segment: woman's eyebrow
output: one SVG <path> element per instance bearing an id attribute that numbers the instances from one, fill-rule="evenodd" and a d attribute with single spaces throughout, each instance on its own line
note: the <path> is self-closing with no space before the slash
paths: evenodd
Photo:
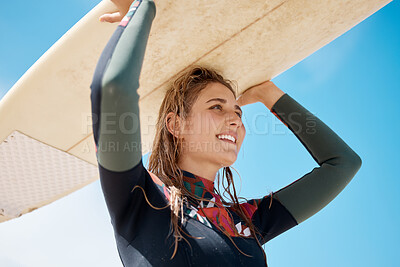
<path id="1" fill-rule="evenodd" d="M 217 101 L 221 102 L 225 104 L 227 101 L 226 99 L 218 98 L 211 98 L 213 99 L 209 99 L 209 100 L 205 102 L 207 103 L 213 101 Z M 239 107 L 241 106 L 235 105 L 235 109 L 241 110 L 239 111 L 242 113 L 243 113 L 241 108 Z"/>

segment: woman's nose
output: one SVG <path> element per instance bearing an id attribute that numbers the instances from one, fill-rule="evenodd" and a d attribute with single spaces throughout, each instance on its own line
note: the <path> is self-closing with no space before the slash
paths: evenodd
<path id="1" fill-rule="evenodd" d="M 230 125 L 237 125 L 239 128 L 242 124 L 242 121 L 238 114 L 237 115 L 237 111 L 233 111 L 232 113 L 231 111 L 227 117 L 227 120 Z"/>

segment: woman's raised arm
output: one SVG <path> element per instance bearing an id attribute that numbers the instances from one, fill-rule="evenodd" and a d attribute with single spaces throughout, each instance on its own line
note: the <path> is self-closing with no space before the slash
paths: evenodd
<path id="1" fill-rule="evenodd" d="M 131 169 L 139 163 L 142 157 L 139 115 L 139 96 L 137 92 L 139 85 L 139 79 L 146 47 L 152 22 L 156 14 L 156 8 L 153 0 L 136 0 L 130 6 L 129 11 L 123 19 L 109 41 L 102 54 L 97 65 L 91 87 L 92 92 L 91 96 L 93 117 L 93 130 L 97 150 L 96 153 L 99 165 L 112 171 L 125 171 Z M 123 13 L 123 11 L 110 14 L 106 14 L 99 18 L 108 21 L 116 18 L 116 13 Z M 124 9 L 123 4 L 119 3 L 120 8 Z M 124 2 L 133 2 L 128 0 Z"/>
<path id="2" fill-rule="evenodd" d="M 267 196 L 262 199 L 249 201 L 253 206 L 256 202 L 257 209 L 254 213 L 252 219 L 262 234 L 264 243 L 311 217 L 333 200 L 346 186 L 353 178 L 361 166 L 361 159 L 340 137 L 318 118 L 287 94 L 282 91 L 271 82 L 267 81 L 258 85 L 251 87 L 244 92 L 238 100 L 239 105 L 249 104 L 259 101 L 265 104 L 267 108 L 291 130 L 312 156 L 319 166 L 287 186 L 275 192 L 271 196 Z"/>
<path id="3" fill-rule="evenodd" d="M 306 174 L 289 185 L 275 192 L 274 197 L 280 201 L 288 210 L 296 220 L 298 224 L 304 221 L 319 211 L 335 198 L 347 185 L 359 170 L 362 162 L 360 157 L 332 130 L 324 123 L 295 100 L 285 93 L 271 108 L 271 112 L 279 118 L 295 135 L 305 147 L 320 167 L 316 167 L 310 172 Z"/>
<path id="4" fill-rule="evenodd" d="M 101 55 L 96 68 L 91 86 L 91 94 L 93 130 L 102 189 L 114 229 L 120 235 L 126 240 L 132 240 L 138 234 L 143 216 L 141 212 L 150 208 L 145 201 L 143 193 L 140 189 L 132 190 L 137 185 L 146 191 L 147 196 L 156 196 L 159 191 L 151 179 L 141 160 L 142 156 L 139 117 L 139 96 L 137 92 L 142 63 L 149 34 L 156 10 L 153 0 L 137 0 L 130 5 L 128 13 L 122 20 L 107 44 Z"/>

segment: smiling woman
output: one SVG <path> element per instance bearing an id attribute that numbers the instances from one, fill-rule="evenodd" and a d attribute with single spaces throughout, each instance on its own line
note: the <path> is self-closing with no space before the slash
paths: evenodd
<path id="1" fill-rule="evenodd" d="M 231 81 L 227 80 L 216 70 L 210 67 L 194 66 L 184 71 L 169 87 L 160 108 L 148 171 L 142 164 L 140 125 L 132 119 L 125 123 L 124 128 L 137 128 L 134 132 L 125 133 L 117 122 L 127 111 L 139 117 L 139 96 L 137 92 L 144 53 L 152 22 L 156 14 L 156 6 L 152 0 L 128 1 L 131 9 L 124 18 L 104 50 L 97 66 L 91 87 L 92 111 L 100 121 L 92 123 L 96 147 L 109 147 L 109 143 L 120 143 L 119 149 L 96 149 L 101 185 L 114 229 L 120 258 L 125 266 L 267 266 L 263 244 L 312 216 L 334 199 L 356 174 L 361 165 L 361 158 L 326 125 L 287 94 L 268 81 L 250 88 L 237 100 Z M 289 185 L 260 199 L 253 199 L 240 202 L 235 187 L 230 166 L 235 162 L 246 133 L 242 120 L 241 105 L 257 102 L 261 102 L 291 130 L 307 149 L 320 166 Z M 222 182 L 223 192 L 214 186 L 215 179 Z M 115 112 L 114 121 L 105 115 L 109 112 Z M 134 150 L 124 150 L 126 143 Z M 314 122 L 310 130 L 308 123 L 310 119 Z M 223 176 L 218 175 L 221 168 Z"/>
<path id="2" fill-rule="evenodd" d="M 181 84 L 170 90 L 179 90 L 173 99 L 168 99 L 168 92 L 166 98 L 166 104 L 161 106 L 160 115 L 167 114 L 166 121 L 169 132 L 182 142 L 182 148 L 177 148 L 183 152 L 177 157 L 180 159 L 178 163 L 179 168 L 189 170 L 203 177 L 213 181 L 218 170 L 223 167 L 232 165 L 236 160 L 238 152 L 242 144 L 246 131 L 241 120 L 241 110 L 237 103 L 235 93 L 230 85 L 225 85 L 219 81 L 223 81 L 222 76 L 209 68 L 194 67 L 185 74 L 190 80 L 189 84 L 187 79 L 182 79 Z M 175 112 L 173 107 L 179 98 L 182 98 L 182 102 L 186 104 L 182 113 L 179 109 Z M 186 88 L 185 93 L 189 99 L 191 94 L 193 101 L 188 101 L 182 97 L 179 88 Z M 233 142 L 228 139 L 232 138 Z M 218 102 L 222 104 L 214 104 Z"/>
<path id="3" fill-rule="evenodd" d="M 172 199 L 171 202 L 185 202 L 181 199 L 193 199 L 195 204 L 190 210 L 189 214 L 196 214 L 195 218 L 208 223 L 208 219 L 229 239 L 240 236 L 240 232 L 246 231 L 246 235 L 256 232 L 248 214 L 241 207 L 237 197 L 231 171 L 228 167 L 235 162 L 246 132 L 241 119 L 242 112 L 236 100 L 236 94 L 229 81 L 224 79 L 218 72 L 210 68 L 195 66 L 185 72 L 174 82 L 166 93 L 164 100 L 160 108 L 155 140 L 149 162 L 149 171 L 153 172 L 169 188 L 174 188 L 176 200 Z M 228 185 L 224 189 L 231 197 L 226 202 L 219 193 L 214 194 L 214 182 L 217 173 L 220 168 L 224 168 L 225 179 Z M 179 214 L 179 209 L 171 213 L 176 237 L 183 238 L 180 234 L 175 214 Z M 242 220 L 235 223 L 227 211 L 218 209 L 227 205 Z M 239 230 L 235 227 L 238 223 L 249 226 Z M 209 184 L 209 191 L 202 191 L 206 186 L 202 184 Z M 195 176 L 196 180 L 188 179 Z M 195 191 L 199 189 L 201 193 Z"/>

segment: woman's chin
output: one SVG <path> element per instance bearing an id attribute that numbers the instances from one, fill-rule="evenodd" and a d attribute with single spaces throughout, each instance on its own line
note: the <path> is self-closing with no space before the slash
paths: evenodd
<path id="1" fill-rule="evenodd" d="M 222 167 L 226 167 L 230 166 L 236 161 L 237 157 L 237 155 L 235 153 L 231 152 L 229 153 L 224 153 L 221 156 L 219 161 Z"/>

